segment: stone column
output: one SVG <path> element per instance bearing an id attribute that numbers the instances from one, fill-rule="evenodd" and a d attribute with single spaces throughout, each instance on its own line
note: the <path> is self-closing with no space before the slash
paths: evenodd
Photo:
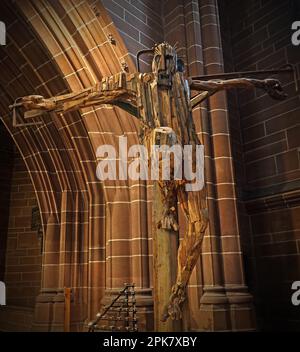
<path id="1" fill-rule="evenodd" d="M 213 148 L 214 184 L 214 192 L 209 195 L 209 202 L 213 205 L 218 221 L 215 225 L 211 220 L 212 230 L 216 243 L 214 250 L 222 255 L 222 277 L 218 281 L 218 285 L 204 287 L 204 294 L 201 300 L 202 311 L 211 311 L 213 325 L 209 329 L 216 330 L 251 330 L 255 328 L 254 312 L 252 304 L 252 298 L 245 283 L 238 221 L 235 182 L 231 149 L 229 123 L 227 113 L 226 93 L 219 93 L 210 98 L 209 102 L 210 124 L 210 135 Z M 205 73 L 210 74 L 223 72 L 222 46 L 220 36 L 218 6 L 216 0 L 200 0 L 200 18 L 205 68 Z M 220 305 L 224 311 L 223 320 L 217 316 L 219 309 L 213 312 L 215 304 Z M 226 313 L 229 309 L 230 316 Z"/>
<path id="2" fill-rule="evenodd" d="M 153 330 L 153 305 L 152 290 L 150 286 L 149 260 L 148 243 L 148 230 L 143 223 L 147 219 L 146 192 L 140 193 L 142 186 L 137 185 L 133 187 L 132 182 L 127 181 L 127 186 L 121 183 L 116 185 L 115 189 L 110 188 L 106 189 L 105 234 L 106 238 L 105 249 L 105 261 L 106 265 L 105 286 L 105 293 L 101 303 L 103 306 L 109 304 L 117 293 L 124 287 L 124 283 L 134 283 L 136 287 L 136 304 L 138 316 L 138 325 L 139 331 L 149 331 Z"/>

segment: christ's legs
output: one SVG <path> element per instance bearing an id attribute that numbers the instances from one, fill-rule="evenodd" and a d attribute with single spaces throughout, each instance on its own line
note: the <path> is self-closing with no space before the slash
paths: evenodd
<path id="1" fill-rule="evenodd" d="M 173 319 L 181 319 L 182 315 L 181 307 L 186 297 L 186 288 L 193 269 L 196 264 L 201 252 L 201 247 L 204 235 L 208 225 L 208 211 L 206 207 L 205 190 L 194 192 L 186 192 L 183 185 L 183 187 L 181 186 L 178 193 L 178 199 L 188 220 L 188 228 L 180 244 L 178 251 L 178 256 L 177 277 L 176 282 L 173 287 L 171 295 L 168 303 L 165 307 L 164 314 L 161 321 L 166 321 L 170 317 Z"/>
<path id="2" fill-rule="evenodd" d="M 158 228 L 165 229 L 171 231 L 179 231 L 177 202 L 179 202 L 188 222 L 188 228 L 179 246 L 177 257 L 177 275 L 176 282 L 173 286 L 169 301 L 164 310 L 162 321 L 167 320 L 169 316 L 173 319 L 181 319 L 181 307 L 186 295 L 186 288 L 193 269 L 195 266 L 200 255 L 202 242 L 208 223 L 208 214 L 205 187 L 200 191 L 185 191 L 186 180 L 174 180 L 174 163 L 170 161 L 170 168 L 171 180 L 168 181 L 164 180 L 158 181 L 162 195 L 164 212 L 161 219 L 157 224 Z M 159 141 L 160 145 L 174 145 L 179 139 L 171 128 L 162 127 L 154 129 L 148 136 L 146 145 L 150 152 L 153 142 Z M 165 159 L 171 157 L 166 153 L 159 161 L 159 167 L 161 176 Z M 194 135 L 194 147 L 197 143 L 197 137 Z M 197 166 L 193 159 L 193 167 L 194 171 Z"/>

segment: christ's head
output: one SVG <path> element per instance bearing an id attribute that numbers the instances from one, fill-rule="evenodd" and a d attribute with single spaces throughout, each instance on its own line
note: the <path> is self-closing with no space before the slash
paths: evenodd
<path id="1" fill-rule="evenodd" d="M 155 46 L 154 51 L 154 55 L 152 63 L 152 72 L 158 76 L 164 79 L 164 78 L 167 79 L 177 71 L 177 54 L 175 48 L 168 44 L 169 43 L 164 42 Z"/>

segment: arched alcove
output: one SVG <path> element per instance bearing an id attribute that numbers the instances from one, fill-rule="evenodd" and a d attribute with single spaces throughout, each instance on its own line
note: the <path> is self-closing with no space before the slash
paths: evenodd
<path id="1" fill-rule="evenodd" d="M 84 323 L 94 317 L 99 308 L 104 291 L 121 287 L 125 281 L 134 281 L 140 293 L 142 304 L 151 307 L 147 220 L 141 223 L 135 212 L 147 214 L 147 185 L 139 184 L 105 185 L 96 179 L 96 148 L 103 143 L 116 144 L 120 135 L 127 134 L 132 142 L 137 140 L 138 126 L 136 121 L 125 113 L 105 106 L 59 116 L 51 114 L 42 116 L 36 126 L 13 127 L 8 107 L 17 97 L 29 94 L 40 94 L 46 97 L 78 90 L 93 85 L 103 77 L 121 71 L 125 60 L 128 72 L 136 70 L 121 38 L 100 2 L 92 5 L 88 1 L 75 3 L 71 1 L 24 1 L 17 3 L 6 1 L 1 4 L 1 12 L 7 25 L 7 45 L 1 48 L 1 70 L 6 73 L 0 78 L 1 95 L 0 112 L 4 123 L 21 155 L 33 184 L 42 220 L 43 230 L 45 234 L 41 290 L 36 305 L 33 329 L 44 330 L 61 330 L 63 325 L 64 287 L 73 287 L 73 312 L 72 330 L 83 330 Z M 108 226 L 105 213 L 114 214 Z M 134 242 L 137 253 L 132 255 L 132 247 Z M 132 218 L 128 218 L 125 214 L 132 214 Z M 124 265 L 129 259 L 132 264 Z M 115 37 L 112 42 L 109 35 Z"/>

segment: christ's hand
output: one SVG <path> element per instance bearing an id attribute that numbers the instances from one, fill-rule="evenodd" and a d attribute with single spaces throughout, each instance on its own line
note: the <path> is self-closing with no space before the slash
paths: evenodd
<path id="1" fill-rule="evenodd" d="M 283 92 L 283 89 L 281 85 L 279 80 L 273 79 L 265 79 L 264 81 L 265 85 L 265 89 L 268 94 L 273 98 L 277 100 L 284 100 L 287 96 L 287 94 Z"/>

